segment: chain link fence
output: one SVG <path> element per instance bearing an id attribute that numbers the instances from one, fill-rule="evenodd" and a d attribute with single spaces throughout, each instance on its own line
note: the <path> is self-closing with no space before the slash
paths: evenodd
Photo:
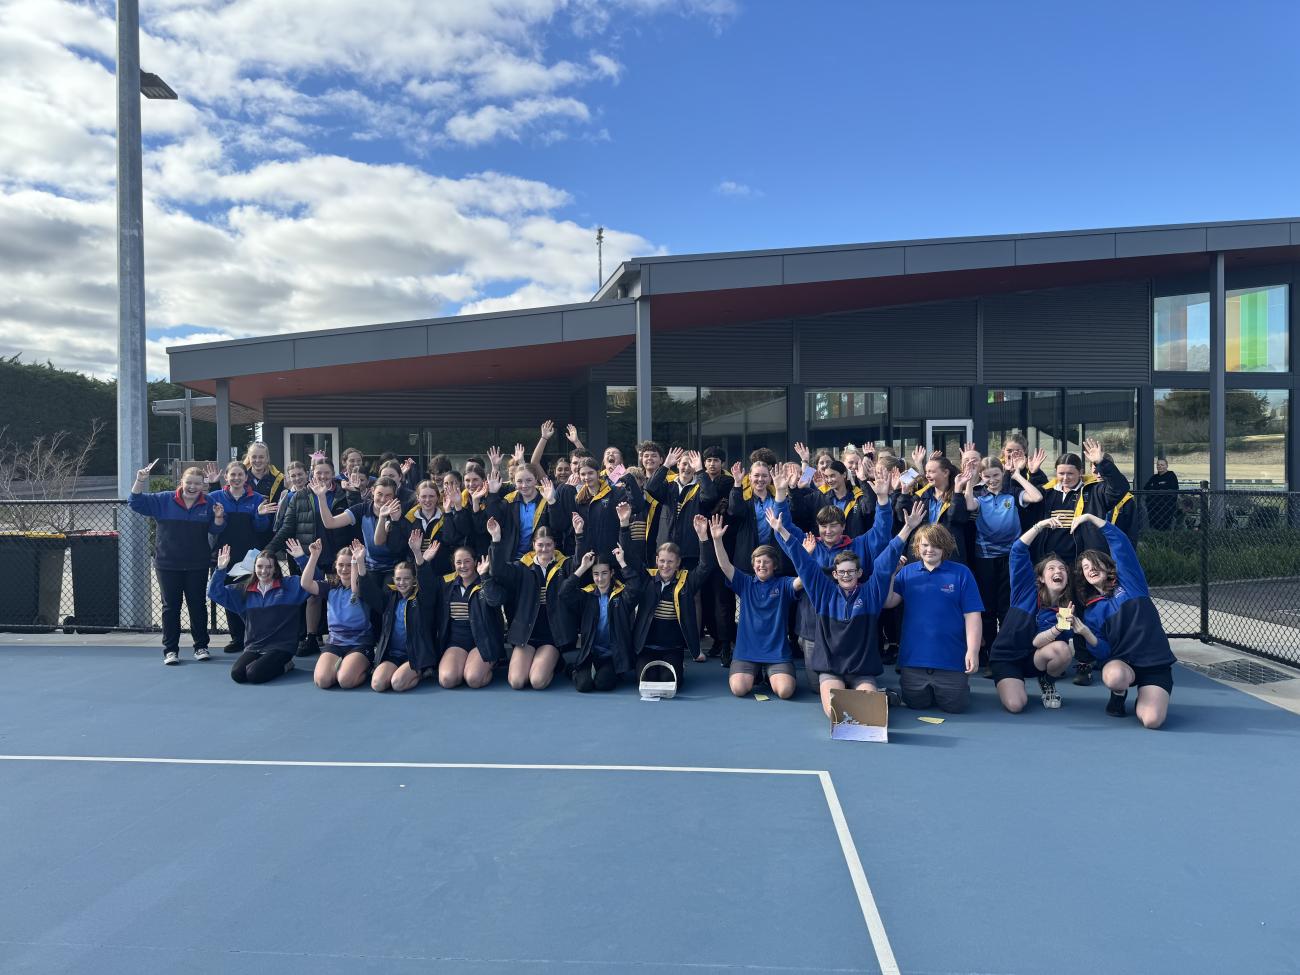
<path id="1" fill-rule="evenodd" d="M 1176 492 L 1135 492 L 1130 513 L 1138 538 L 1137 549 L 1168 635 L 1211 641 L 1300 666 L 1300 493 L 1188 490 Z M 161 629 L 161 596 L 149 562 L 153 541 L 153 522 L 134 514 L 120 500 L 0 501 L 0 564 L 8 569 L 0 589 L 0 630 L 34 632 L 71 631 L 91 633 L 119 630 L 151 631 Z M 224 610 L 209 606 L 209 625 L 216 633 L 225 631 Z M 124 561 L 123 553 L 142 553 Z"/>
<path id="2" fill-rule="evenodd" d="M 114 631 L 161 631 L 162 599 L 152 564 L 154 522 L 130 511 L 125 501 L 114 499 L 53 501 L 0 501 L 0 563 L 6 570 L 0 589 L 0 631 L 44 633 L 55 632 L 93 634 Z M 208 604 L 209 629 L 226 633 L 225 610 Z M 181 627 L 188 630 L 188 610 L 182 610 Z"/>

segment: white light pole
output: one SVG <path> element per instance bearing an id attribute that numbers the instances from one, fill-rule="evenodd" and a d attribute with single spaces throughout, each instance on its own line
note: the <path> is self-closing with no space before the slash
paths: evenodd
<path id="1" fill-rule="evenodd" d="M 117 8 L 117 200 L 119 321 L 117 407 L 117 473 L 119 498 L 128 496 L 137 470 L 144 467 L 148 442 L 142 194 L 141 97 L 176 99 L 176 93 L 155 75 L 141 74 L 139 63 L 139 25 L 138 0 L 119 0 Z M 119 521 L 120 625 L 144 628 L 152 624 L 152 615 L 147 522 L 129 514 Z"/>

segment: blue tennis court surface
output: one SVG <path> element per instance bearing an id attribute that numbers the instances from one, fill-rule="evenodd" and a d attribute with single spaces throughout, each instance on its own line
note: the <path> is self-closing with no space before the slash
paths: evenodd
<path id="1" fill-rule="evenodd" d="M 0 915 L 0 972 L 419 972 L 882 971 L 843 843 L 820 775 L 766 774 L 763 770 L 827 770 L 900 971 L 912 973 L 1295 972 L 1300 943 L 1297 901 L 1300 719 L 1180 667 L 1169 724 L 1156 733 L 1103 715 L 1104 690 L 1063 685 L 1064 709 L 1008 716 L 999 709 L 989 681 L 978 681 L 974 710 L 931 726 L 895 709 L 889 745 L 832 741 L 811 693 L 790 702 L 731 699 L 716 664 L 690 668 L 686 692 L 671 702 L 640 703 L 632 690 L 580 697 L 565 683 L 542 692 L 513 692 L 502 681 L 480 691 L 423 688 L 404 696 L 315 690 L 305 669 L 264 687 L 235 686 L 221 661 L 163 669 L 155 648 L 0 647 L 0 753 L 17 756 L 185 759 L 182 763 L 0 760 L 0 863 L 5 909 Z M 607 768 L 378 767 L 375 763 L 713 768 L 745 772 L 611 770 Z"/>

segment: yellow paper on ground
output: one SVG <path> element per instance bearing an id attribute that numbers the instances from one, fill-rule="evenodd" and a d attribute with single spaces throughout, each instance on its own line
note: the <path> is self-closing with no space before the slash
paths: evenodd
<path id="1" fill-rule="evenodd" d="M 925 723 L 936 725 L 944 723 L 945 719 L 943 718 L 928 716 L 919 716 L 918 720 Z"/>
<path id="2" fill-rule="evenodd" d="M 754 696 L 755 700 L 761 702 L 770 700 L 768 699 L 770 698 L 766 695 L 756 693 Z"/>

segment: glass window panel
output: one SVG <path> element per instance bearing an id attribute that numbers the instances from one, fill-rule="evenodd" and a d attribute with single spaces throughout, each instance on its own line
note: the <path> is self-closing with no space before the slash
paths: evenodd
<path id="1" fill-rule="evenodd" d="M 1170 470 L 1176 474 L 1182 487 L 1194 488 L 1203 480 L 1209 480 L 1209 390 L 1175 389 L 1156 389 L 1154 393 L 1155 457 L 1166 457 Z"/>
<path id="2" fill-rule="evenodd" d="M 607 389 L 607 428 L 608 444 L 618 447 L 622 452 L 626 461 L 630 462 L 634 454 L 633 449 L 637 440 L 636 433 L 636 386 L 617 386 L 609 385 Z M 596 450 L 603 450 L 604 445 L 592 447 Z"/>
<path id="3" fill-rule="evenodd" d="M 1289 395 L 1287 390 L 1228 390 L 1226 400 L 1226 487 L 1254 490 L 1286 490 L 1286 434 L 1289 405 Z"/>
<path id="4" fill-rule="evenodd" d="M 652 387 L 652 438 L 667 449 L 677 445 L 691 450 L 697 448 L 695 432 L 697 404 L 697 386 Z"/>
<path id="5" fill-rule="evenodd" d="M 1234 372 L 1285 372 L 1288 368 L 1287 286 L 1228 290 L 1226 304 L 1226 370 Z"/>
<path id="6" fill-rule="evenodd" d="M 1041 447 L 1048 455 L 1047 465 L 1051 464 L 1062 451 L 1064 438 L 1060 423 L 1060 391 L 1056 389 L 989 389 L 988 394 L 988 454 L 994 456 L 1000 453 L 1009 435 L 1018 432 L 1025 436 L 1028 450 L 1031 454 Z"/>
<path id="7" fill-rule="evenodd" d="M 1136 410 L 1136 390 L 1131 388 L 1116 390 L 1067 390 L 1065 403 L 1067 451 L 1081 454 L 1082 440 L 1091 438 L 1099 440 L 1116 465 L 1132 482 L 1135 476 Z"/>
<path id="8" fill-rule="evenodd" d="M 1159 371 L 1207 371 L 1209 364 L 1209 293 L 1194 294 L 1158 297 L 1154 301 L 1155 324 L 1154 331 L 1154 368 Z"/>
<path id="9" fill-rule="evenodd" d="M 362 451 L 367 468 L 373 472 L 376 468 L 380 456 L 387 451 L 397 455 L 400 460 L 411 457 L 416 461 L 418 469 L 423 470 L 428 458 L 423 449 L 425 445 L 424 430 L 419 427 L 372 427 L 346 426 L 341 429 L 341 451 L 352 446 Z"/>
<path id="10" fill-rule="evenodd" d="M 787 437 L 786 419 L 787 402 L 784 388 L 754 389 L 729 389 L 703 386 L 699 391 L 699 431 L 698 442 L 701 447 L 721 446 L 727 454 L 728 462 L 738 461 L 746 462 L 750 453 L 760 447 L 770 448 L 782 459 L 790 453 Z"/>
<path id="11" fill-rule="evenodd" d="M 888 393 L 883 389 L 844 391 L 817 390 L 806 392 L 806 411 L 809 429 L 809 447 L 814 450 L 824 447 L 832 449 L 838 457 L 846 444 L 882 443 L 889 437 L 888 414 Z"/>

